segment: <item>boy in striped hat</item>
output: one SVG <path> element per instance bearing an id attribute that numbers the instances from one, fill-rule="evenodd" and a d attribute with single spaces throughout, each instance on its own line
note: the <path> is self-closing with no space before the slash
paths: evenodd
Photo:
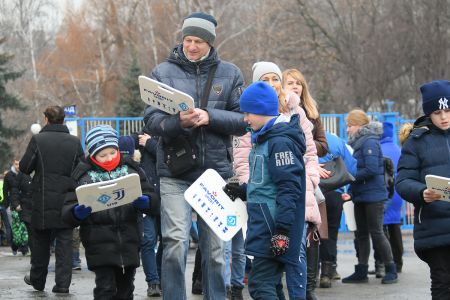
<path id="1" fill-rule="evenodd" d="M 74 189 L 67 194 L 62 213 L 63 220 L 75 227 L 80 226 L 80 238 L 85 250 L 88 269 L 95 272 L 95 278 L 94 299 L 133 299 L 135 269 L 140 265 L 139 251 L 140 237 L 138 223 L 138 215 L 143 213 L 150 214 L 159 214 L 159 198 L 147 180 L 145 175 L 137 162 L 133 161 L 128 155 L 120 156 L 117 133 L 111 126 L 101 125 L 91 129 L 86 136 L 86 148 L 89 154 L 85 162 L 79 163 L 72 174 L 77 186 L 114 179 L 130 174 L 136 173 L 140 176 L 142 195 L 128 205 L 124 205 L 93 213 L 91 207 L 79 205 Z"/>

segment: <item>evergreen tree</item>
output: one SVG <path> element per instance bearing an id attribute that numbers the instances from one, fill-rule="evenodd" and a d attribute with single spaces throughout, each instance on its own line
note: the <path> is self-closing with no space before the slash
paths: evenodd
<path id="1" fill-rule="evenodd" d="M 6 115 L 6 111 L 11 110 L 22 110 L 26 108 L 20 101 L 18 97 L 7 92 L 6 89 L 6 85 L 8 81 L 12 81 L 18 78 L 22 75 L 22 72 L 9 71 L 7 64 L 13 57 L 13 55 L 1 52 L 0 53 L 0 124 L 0 170 L 5 170 L 11 161 L 12 157 L 11 148 L 9 139 L 17 136 L 23 133 L 23 131 L 16 128 L 8 127 L 5 126 L 3 121 Z M 5 38 L 0 38 L 0 46 L 5 42 Z"/>
<path id="2" fill-rule="evenodd" d="M 141 99 L 140 94 L 138 78 L 141 74 L 141 70 L 135 57 L 133 57 L 133 60 L 129 70 L 125 78 L 123 78 L 122 83 L 123 86 L 121 92 L 119 100 L 116 106 L 116 112 L 118 116 L 127 117 L 135 117 L 142 116 L 146 105 Z"/>

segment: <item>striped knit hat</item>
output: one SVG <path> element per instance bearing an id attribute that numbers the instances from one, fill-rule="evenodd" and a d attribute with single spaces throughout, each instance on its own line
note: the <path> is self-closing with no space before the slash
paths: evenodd
<path id="1" fill-rule="evenodd" d="M 195 36 L 200 38 L 207 42 L 211 47 L 213 44 L 216 36 L 215 29 L 216 25 L 217 27 L 217 22 L 215 18 L 211 15 L 205 13 L 199 12 L 195 12 L 185 18 L 182 27 L 182 36 L 183 40 L 186 36 Z"/>
<path id="2" fill-rule="evenodd" d="M 89 130 L 86 135 L 85 142 L 89 153 L 92 158 L 100 151 L 106 148 L 111 147 L 118 149 L 118 139 L 117 132 L 111 126 L 107 125 L 99 125 Z"/>

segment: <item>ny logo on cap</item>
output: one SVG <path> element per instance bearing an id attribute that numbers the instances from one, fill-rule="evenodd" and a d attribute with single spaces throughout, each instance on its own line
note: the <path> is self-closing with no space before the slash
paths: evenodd
<path id="1" fill-rule="evenodd" d="M 448 105 L 448 98 L 447 100 L 444 96 L 444 98 L 440 98 L 439 101 L 439 108 L 440 110 L 444 109 L 448 109 L 449 108 Z"/>

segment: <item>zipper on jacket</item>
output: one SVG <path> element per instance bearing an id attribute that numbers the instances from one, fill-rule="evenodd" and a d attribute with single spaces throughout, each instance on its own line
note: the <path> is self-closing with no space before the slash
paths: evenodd
<path id="1" fill-rule="evenodd" d="M 114 215 L 115 219 L 116 217 L 115 224 L 116 222 L 117 233 L 119 241 L 119 247 L 122 248 L 122 238 L 120 232 L 120 226 L 119 228 L 117 213 L 118 215 L 119 211 L 115 211 L 117 212 Z M 124 261 L 121 249 L 119 249 L 119 254 L 121 262 L 121 266 L 122 268 L 123 274 L 125 274 Z M 110 180 L 112 179 L 111 177 L 111 173 L 112 172 L 108 171 L 108 175 Z"/>
<path id="2" fill-rule="evenodd" d="M 271 236 L 273 236 L 272 229 L 271 231 L 270 226 L 266 216 L 262 207 L 261 203 L 259 203 L 260 208 L 262 213 L 267 226 L 270 232 Z"/>
<path id="3" fill-rule="evenodd" d="M 421 223 L 421 215 L 423 207 L 422 205 L 419 210 L 418 219 L 420 225 Z"/>

